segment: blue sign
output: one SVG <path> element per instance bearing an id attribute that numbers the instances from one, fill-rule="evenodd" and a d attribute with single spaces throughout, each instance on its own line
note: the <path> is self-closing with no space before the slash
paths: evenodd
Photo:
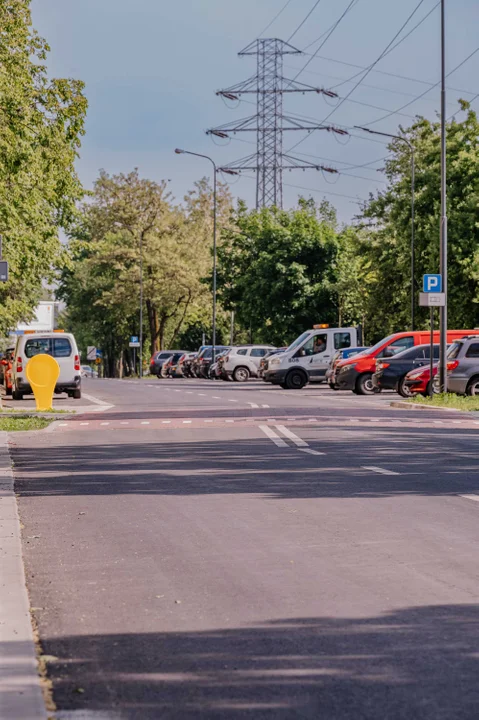
<path id="1" fill-rule="evenodd" d="M 130 341 L 132 343 L 138 343 L 139 341 L 139 337 L 137 336 L 131 336 Z"/>
<path id="2" fill-rule="evenodd" d="M 103 358 L 103 351 L 96 349 L 96 357 L 100 359 Z"/>
<path id="3" fill-rule="evenodd" d="M 427 274 L 423 276 L 423 293 L 442 293 L 442 276 L 439 274 Z"/>

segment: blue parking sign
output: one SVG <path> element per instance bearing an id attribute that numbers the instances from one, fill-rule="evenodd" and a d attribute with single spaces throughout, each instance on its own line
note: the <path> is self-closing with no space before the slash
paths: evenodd
<path id="1" fill-rule="evenodd" d="M 442 293 L 442 276 L 439 274 L 427 274 L 423 276 L 423 293 Z"/>

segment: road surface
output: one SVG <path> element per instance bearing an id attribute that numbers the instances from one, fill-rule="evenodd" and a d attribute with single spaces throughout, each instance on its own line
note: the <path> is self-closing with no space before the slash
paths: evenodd
<path id="1" fill-rule="evenodd" d="M 448 720 L 477 718 L 479 703 L 479 575 L 476 567 L 479 538 L 479 419 L 444 412 L 391 410 L 391 395 L 362 398 L 315 387 L 294 393 L 252 382 L 244 385 L 194 380 L 95 381 L 85 383 L 86 392 L 111 408 L 54 424 L 47 432 L 15 435 L 13 448 L 29 590 L 61 720 L 253 719 L 322 718 L 338 720 Z"/>

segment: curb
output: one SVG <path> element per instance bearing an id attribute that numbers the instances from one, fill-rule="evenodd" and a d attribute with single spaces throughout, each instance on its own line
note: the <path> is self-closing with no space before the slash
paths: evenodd
<path id="1" fill-rule="evenodd" d="M 47 720 L 47 714 L 42 695 L 30 614 L 30 605 L 26 587 L 22 553 L 20 523 L 14 489 L 14 478 L 7 443 L 7 432 L 0 432 L 0 563 L 1 567 L 0 598 L 0 717 L 10 720 Z"/>
<path id="2" fill-rule="evenodd" d="M 457 409 L 458 408 L 450 408 L 430 405 L 419 403 L 409 403 L 405 401 L 393 401 L 390 403 L 390 407 L 403 409 L 430 410 L 435 410 L 445 412 L 461 413 L 462 414 L 469 415 L 472 413 L 470 411 Z"/>

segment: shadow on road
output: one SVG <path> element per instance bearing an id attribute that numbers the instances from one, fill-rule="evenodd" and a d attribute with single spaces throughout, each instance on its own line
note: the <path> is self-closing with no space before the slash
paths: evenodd
<path id="1" fill-rule="evenodd" d="M 479 467 L 475 445 L 479 440 L 478 432 L 462 430 L 451 435 L 445 430 L 369 430 L 358 428 L 348 430 L 347 436 L 329 437 L 326 442 L 327 455 L 319 457 L 301 454 L 294 447 L 278 448 L 267 439 L 229 440 L 212 439 L 199 442 L 137 442 L 137 436 L 129 442 L 105 444 L 58 445 L 14 448 L 16 491 L 23 497 L 46 496 L 132 494 L 179 495 L 257 493 L 271 498 L 380 497 L 409 494 L 418 495 L 454 495 L 479 491 Z M 380 475 L 361 467 L 379 465 L 399 469 L 399 475 Z"/>
<path id="2" fill-rule="evenodd" d="M 479 699 L 479 605 L 448 605 L 401 609 L 386 615 L 364 619 L 338 619 L 328 618 L 286 619 L 250 627 L 197 632 L 73 636 L 43 639 L 44 653 L 57 658 L 50 666 L 58 709 L 116 710 L 115 717 L 133 720 L 265 718 L 277 719 L 304 718 L 334 720 L 473 720 L 478 717 Z"/>

